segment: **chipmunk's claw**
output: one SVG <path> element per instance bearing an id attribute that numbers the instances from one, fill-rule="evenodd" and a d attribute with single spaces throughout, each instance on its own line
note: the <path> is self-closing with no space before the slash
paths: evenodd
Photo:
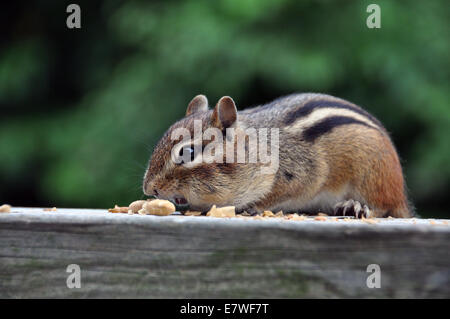
<path id="1" fill-rule="evenodd" d="M 371 216 L 371 212 L 368 206 L 367 205 L 363 205 L 359 202 L 352 199 L 348 200 L 337 203 L 334 207 L 334 215 L 347 216 L 353 216 L 356 218 L 368 218 Z"/>

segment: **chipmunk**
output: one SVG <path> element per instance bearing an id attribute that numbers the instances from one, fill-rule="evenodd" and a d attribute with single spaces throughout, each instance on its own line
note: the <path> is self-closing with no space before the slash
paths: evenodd
<path id="1" fill-rule="evenodd" d="M 206 211 L 214 204 L 218 206 L 234 206 L 238 212 L 260 213 L 266 210 L 275 211 L 310 213 L 324 212 L 329 215 L 342 215 L 360 217 L 394 217 L 405 218 L 413 216 L 407 200 L 401 165 L 395 148 L 385 128 L 375 117 L 356 105 L 345 100 L 325 94 L 306 93 L 286 96 L 267 104 L 238 112 L 232 97 L 225 96 L 220 99 L 213 110 L 208 109 L 208 99 L 203 95 L 196 96 L 188 105 L 185 117 L 171 126 L 156 146 L 144 177 L 143 190 L 146 195 L 172 200 L 178 205 L 188 204 L 192 210 Z M 279 128 L 278 169 L 271 174 L 262 174 L 260 170 L 262 163 L 212 162 L 196 161 L 196 149 L 204 150 L 207 144 L 232 142 L 247 128 L 253 128 L 259 131 L 263 128 Z M 215 127 L 225 134 L 231 127 L 237 131 L 234 137 L 226 136 L 224 140 L 217 139 L 188 141 L 173 153 L 174 148 L 180 144 L 180 138 L 173 139 L 172 134 L 177 129 L 184 128 L 193 135 L 195 121 L 200 121 L 202 130 Z M 249 153 L 249 142 L 247 138 L 245 148 Z"/>

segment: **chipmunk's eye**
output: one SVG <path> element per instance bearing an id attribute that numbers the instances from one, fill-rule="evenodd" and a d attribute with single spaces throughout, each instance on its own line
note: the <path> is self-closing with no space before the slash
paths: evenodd
<path id="1" fill-rule="evenodd" d="M 181 164 L 190 162 L 194 160 L 194 146 L 190 145 L 192 146 L 185 146 L 179 150 L 179 155 L 181 159 Z"/>

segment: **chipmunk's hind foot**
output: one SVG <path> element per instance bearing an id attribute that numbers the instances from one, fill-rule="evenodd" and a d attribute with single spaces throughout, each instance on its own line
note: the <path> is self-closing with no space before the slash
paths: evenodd
<path id="1" fill-rule="evenodd" d="M 340 202 L 338 202 L 334 207 L 334 215 L 339 216 L 353 216 L 356 218 L 370 218 L 372 214 L 372 212 L 371 211 L 367 205 L 363 205 L 359 202 L 352 199 L 349 200 Z"/>

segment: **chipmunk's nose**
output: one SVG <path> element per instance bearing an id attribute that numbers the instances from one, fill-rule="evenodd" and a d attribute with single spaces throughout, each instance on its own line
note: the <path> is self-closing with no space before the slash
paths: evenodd
<path id="1" fill-rule="evenodd" d="M 144 185 L 144 194 L 148 196 L 158 196 L 159 194 L 158 189 L 152 185 Z"/>
<path id="2" fill-rule="evenodd" d="M 151 181 L 144 181 L 143 190 L 144 194 L 148 196 L 156 196 L 158 195 L 158 191 L 155 186 Z"/>
<path id="3" fill-rule="evenodd" d="M 155 188 L 144 187 L 144 194 L 147 196 L 158 196 L 159 194 L 158 190 Z"/>

